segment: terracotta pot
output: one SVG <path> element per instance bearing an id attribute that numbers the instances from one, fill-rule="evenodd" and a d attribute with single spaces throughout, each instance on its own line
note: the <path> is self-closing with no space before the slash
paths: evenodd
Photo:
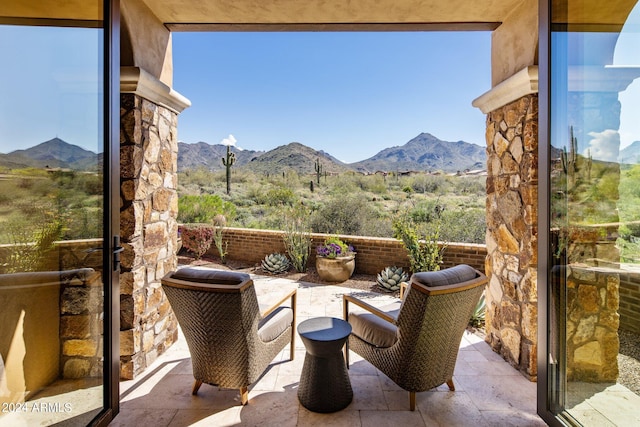
<path id="1" fill-rule="evenodd" d="M 350 256 L 348 257 L 329 258 L 319 257 L 316 258 L 316 269 L 318 274 L 322 280 L 330 282 L 342 282 L 348 280 L 354 272 L 355 266 L 355 256 Z"/>

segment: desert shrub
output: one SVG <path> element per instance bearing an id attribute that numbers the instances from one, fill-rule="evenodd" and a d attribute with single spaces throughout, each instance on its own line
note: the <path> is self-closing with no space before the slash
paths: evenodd
<path id="1" fill-rule="evenodd" d="M 211 223 L 217 214 L 222 214 L 228 219 L 234 218 L 236 213 L 236 208 L 234 204 L 229 202 L 224 201 L 217 195 L 201 195 L 199 196 L 189 195 L 179 197 L 178 206 L 179 211 L 178 216 L 178 221 L 184 223 Z"/>
<path id="2" fill-rule="evenodd" d="M 317 210 L 312 216 L 311 227 L 314 232 L 332 234 L 339 234 L 362 235 L 367 222 L 377 217 L 375 210 L 366 199 L 356 194 L 342 194 L 333 197 L 322 207 Z"/>
<path id="3" fill-rule="evenodd" d="M 36 217 L 28 218 L 16 216 L 5 222 L 3 226 L 4 241 L 8 242 L 13 245 L 10 250 L 3 251 L 0 260 L 0 272 L 7 273 L 30 271 L 38 271 L 46 269 L 49 254 L 54 250 L 54 242 L 59 240 L 64 230 L 64 219 L 57 217 L 48 212 Z"/>
<path id="4" fill-rule="evenodd" d="M 419 175 L 413 177 L 410 184 L 413 190 L 418 193 L 422 193 L 443 194 L 449 192 L 451 189 L 451 184 L 445 176 Z"/>
<path id="5" fill-rule="evenodd" d="M 441 240 L 449 242 L 485 243 L 486 233 L 486 215 L 484 210 L 480 209 L 461 209 L 459 210 L 446 210 L 442 212 L 438 220 L 440 233 Z"/>
<path id="6" fill-rule="evenodd" d="M 480 196 L 484 196 L 486 192 L 486 185 L 483 179 L 479 179 L 471 177 L 462 177 L 453 181 L 453 191 L 457 194 L 471 194 Z"/>
<path id="7" fill-rule="evenodd" d="M 187 170 L 178 174 L 180 184 L 187 186 L 190 185 L 194 185 L 198 187 L 204 187 L 210 185 L 210 183 L 216 180 L 220 181 L 221 174 L 217 174 L 202 167 L 199 168 Z"/>
<path id="8" fill-rule="evenodd" d="M 427 271 L 436 271 L 440 269 L 440 265 L 443 261 L 443 254 L 446 248 L 446 244 L 439 245 L 439 228 L 431 225 L 425 227 L 417 224 L 407 215 L 398 215 L 393 221 L 394 237 L 402 241 L 408 252 L 412 271 L 414 272 Z"/>
<path id="9" fill-rule="evenodd" d="M 620 237 L 630 241 L 636 238 L 640 237 L 640 223 L 632 222 L 634 223 L 628 223 L 622 224 L 619 230 Z"/>
<path id="10" fill-rule="evenodd" d="M 198 259 L 199 259 L 208 251 L 212 244 L 214 239 L 215 233 L 214 227 L 202 224 L 185 224 L 180 227 L 179 230 L 182 240 L 182 245 Z"/>
<path id="11" fill-rule="evenodd" d="M 101 207 L 84 207 L 80 208 L 74 209 L 68 213 L 68 224 L 62 237 L 65 240 L 69 240 L 93 238 L 101 237 L 103 234 L 103 211 Z"/>
<path id="12" fill-rule="evenodd" d="M 419 202 L 410 210 L 409 214 L 411 218 L 414 222 L 418 223 L 422 222 L 429 223 L 433 222 L 439 219 L 445 209 L 444 205 L 440 203 L 439 199 L 431 199 L 425 200 Z"/>
<path id="13" fill-rule="evenodd" d="M 284 214 L 284 231 L 283 238 L 288 255 L 294 267 L 298 272 L 302 272 L 306 271 L 312 243 L 308 221 L 309 215 L 308 209 L 302 205 L 298 205 L 286 210 Z"/>
<path id="14" fill-rule="evenodd" d="M 292 190 L 285 187 L 280 186 L 275 188 L 270 189 L 266 194 L 266 203 L 271 206 L 284 205 L 292 205 L 296 200 L 296 196 Z"/>
<path id="15" fill-rule="evenodd" d="M 353 178 L 354 185 L 355 185 L 361 190 L 370 192 L 378 194 L 383 194 L 387 192 L 387 187 L 384 176 L 378 175 L 372 175 L 366 176 L 360 175 Z"/>
<path id="16" fill-rule="evenodd" d="M 226 224 L 226 219 L 223 215 L 219 214 L 214 219 L 214 230 L 213 241 L 218 251 L 218 253 L 223 264 L 226 263 L 226 256 L 228 253 L 227 249 L 228 247 L 228 242 L 224 241 L 223 238 L 224 229 Z"/>
<path id="17" fill-rule="evenodd" d="M 365 236 L 376 237 L 393 237 L 393 232 L 391 222 L 388 218 L 371 218 L 365 223 L 363 225 L 361 229 L 361 235 Z"/>

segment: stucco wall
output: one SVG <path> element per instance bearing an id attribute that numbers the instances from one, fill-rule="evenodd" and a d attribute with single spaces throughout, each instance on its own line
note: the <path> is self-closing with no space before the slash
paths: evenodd
<path id="1" fill-rule="evenodd" d="M 492 87 L 511 77 L 519 71 L 531 65 L 538 65 L 538 0 L 523 0 L 519 6 L 513 9 L 506 19 L 492 34 L 491 66 L 492 78 Z"/>

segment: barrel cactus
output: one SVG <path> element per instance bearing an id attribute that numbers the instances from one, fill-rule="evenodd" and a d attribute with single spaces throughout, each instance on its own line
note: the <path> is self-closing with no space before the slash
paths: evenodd
<path id="1" fill-rule="evenodd" d="M 266 256 L 262 262 L 262 268 L 266 271 L 273 274 L 279 274 L 285 272 L 289 269 L 291 264 L 289 260 L 285 255 L 278 253 L 273 253 Z"/>
<path id="2" fill-rule="evenodd" d="M 403 271 L 402 267 L 391 266 L 393 267 L 387 267 L 383 270 L 377 275 L 377 284 L 385 290 L 390 292 L 397 291 L 400 287 L 400 283 L 406 281 L 408 278 L 408 273 Z"/>

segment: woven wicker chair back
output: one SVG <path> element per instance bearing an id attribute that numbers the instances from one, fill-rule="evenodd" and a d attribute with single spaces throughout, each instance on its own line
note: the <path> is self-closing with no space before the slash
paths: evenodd
<path id="1" fill-rule="evenodd" d="M 393 346 L 386 348 L 377 348 L 361 340 L 352 334 L 349 341 L 350 349 L 361 355 L 388 376 L 402 388 L 409 391 L 425 391 L 440 385 L 452 378 L 461 339 L 474 309 L 484 289 L 487 277 L 478 272 L 474 280 L 446 286 L 446 292 L 438 291 L 430 292 L 433 288 L 428 288 L 416 283 L 411 283 L 402 305 L 397 321 L 398 333 L 398 340 Z"/>

